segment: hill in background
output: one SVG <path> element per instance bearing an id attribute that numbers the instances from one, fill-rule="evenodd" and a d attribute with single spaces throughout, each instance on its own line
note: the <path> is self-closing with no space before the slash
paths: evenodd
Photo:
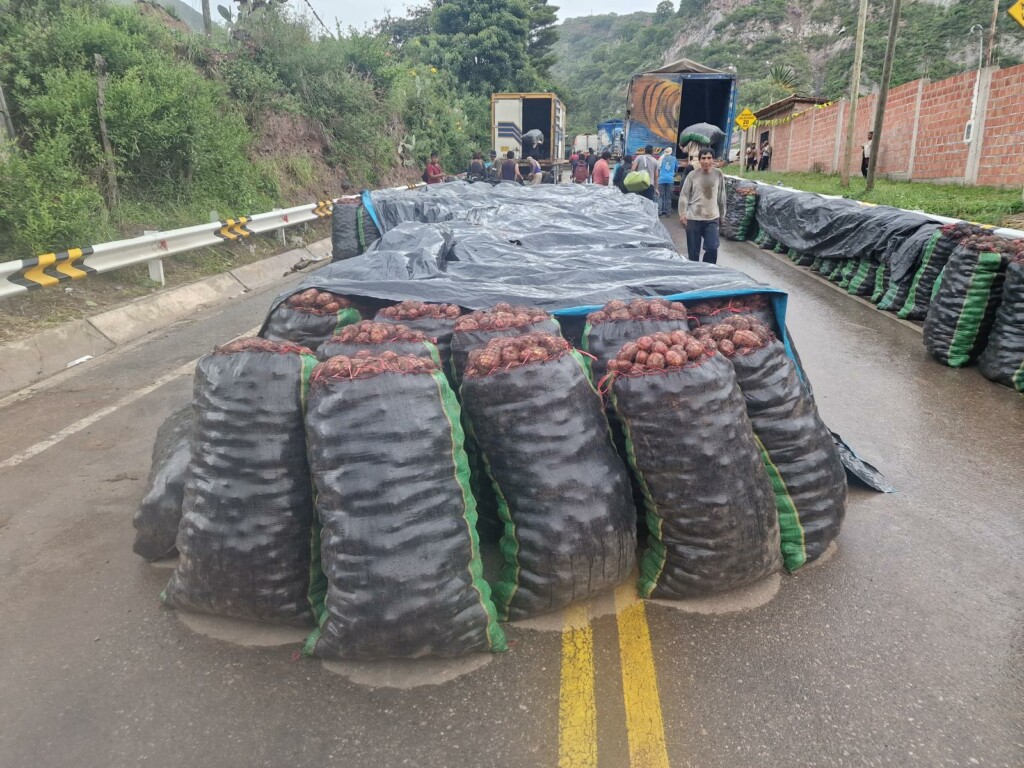
<path id="1" fill-rule="evenodd" d="M 567 19 L 560 26 L 552 73 L 557 90 L 567 104 L 570 134 L 592 132 L 598 120 L 624 115 L 626 87 L 632 75 L 684 57 L 718 68 L 735 67 L 740 79 L 740 107 L 759 108 L 794 91 L 834 99 L 848 93 L 858 4 L 856 0 L 690 0 L 664 1 L 654 13 L 611 14 Z M 922 77 L 938 80 L 977 66 L 979 34 L 968 33 L 973 24 L 981 24 L 987 33 L 992 11 L 991 0 L 921 0 L 904 4 L 893 73 L 893 86 Z M 861 93 L 877 88 L 885 47 L 891 3 L 870 0 Z M 1005 12 L 1013 0 L 1001 0 L 995 62 L 1006 67 L 1020 62 L 1024 56 L 1024 32 Z M 772 69 L 792 72 L 791 81 L 784 84 L 768 75 Z"/>

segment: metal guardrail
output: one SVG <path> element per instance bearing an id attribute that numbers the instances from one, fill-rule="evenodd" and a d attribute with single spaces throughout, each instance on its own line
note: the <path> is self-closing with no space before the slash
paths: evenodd
<path id="1" fill-rule="evenodd" d="M 158 263 L 161 258 L 228 241 L 240 241 L 254 234 L 264 234 L 330 217 L 335 204 L 359 204 L 361 195 L 347 195 L 341 197 L 279 210 L 172 230 L 145 234 L 139 237 L 43 255 L 34 258 L 0 263 L 0 299 L 42 288 L 142 263 Z M 387 191 L 409 190 L 425 186 L 420 183 L 391 187 Z"/>

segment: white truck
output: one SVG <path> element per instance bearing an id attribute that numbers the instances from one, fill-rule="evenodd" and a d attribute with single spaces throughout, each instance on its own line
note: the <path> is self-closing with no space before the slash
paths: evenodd
<path id="1" fill-rule="evenodd" d="M 566 160 L 565 147 L 566 112 L 564 104 L 555 93 L 492 93 L 491 104 L 492 130 L 492 146 L 500 159 L 505 158 L 507 152 L 512 151 L 516 160 L 521 161 L 526 155 L 532 155 L 546 172 L 550 171 L 555 181 L 560 178 L 562 167 Z M 537 142 L 538 132 L 542 140 Z"/>
<path id="2" fill-rule="evenodd" d="M 597 151 L 600 147 L 600 137 L 596 134 L 579 134 L 574 138 L 572 148 L 574 152 L 581 153 L 585 153 L 590 149 Z"/>

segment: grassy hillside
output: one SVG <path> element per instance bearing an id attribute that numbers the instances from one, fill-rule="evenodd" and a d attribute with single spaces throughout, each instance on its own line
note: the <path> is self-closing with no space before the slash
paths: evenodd
<path id="1" fill-rule="evenodd" d="M 718 68 L 735 67 L 741 79 L 740 105 L 757 109 L 789 93 L 767 75 L 774 64 L 790 68 L 795 76 L 791 89 L 832 99 L 848 93 L 858 2 L 848 0 L 679 0 L 672 14 L 638 13 L 620 16 L 614 14 L 568 19 L 560 27 L 553 76 L 569 110 L 570 134 L 592 131 L 598 120 L 623 114 L 627 80 L 633 74 L 684 56 Z M 905 2 L 894 65 L 893 86 L 925 76 L 939 80 L 977 65 L 978 35 L 967 33 L 974 23 L 988 29 L 992 8 L 991 0 L 960 0 L 950 3 Z M 873 89 L 880 76 L 891 3 L 870 0 L 862 91 Z M 1004 12 L 1014 0 L 1001 0 L 996 58 L 1002 66 L 1019 63 L 1024 53 L 1024 31 Z"/>

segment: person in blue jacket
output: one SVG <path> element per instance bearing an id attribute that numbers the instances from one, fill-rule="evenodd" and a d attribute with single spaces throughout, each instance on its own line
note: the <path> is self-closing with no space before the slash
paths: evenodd
<path id="1" fill-rule="evenodd" d="M 672 209 L 672 197 L 675 175 L 678 165 L 671 148 L 666 147 L 659 162 L 658 182 L 659 194 L 659 216 L 668 216 Z"/>

